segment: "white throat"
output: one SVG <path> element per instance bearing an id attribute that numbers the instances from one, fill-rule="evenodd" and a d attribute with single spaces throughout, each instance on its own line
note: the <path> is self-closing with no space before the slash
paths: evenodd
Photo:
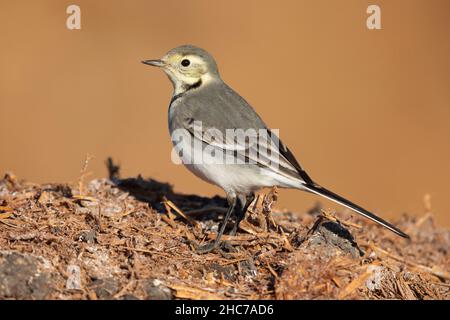
<path id="1" fill-rule="evenodd" d="M 195 89 L 202 86 L 206 85 L 215 79 L 209 74 L 204 74 L 199 78 L 195 78 L 182 75 L 178 74 L 176 77 L 172 72 L 168 71 L 167 74 L 172 83 L 174 88 L 173 95 L 174 96 L 178 95 L 190 90 Z"/>

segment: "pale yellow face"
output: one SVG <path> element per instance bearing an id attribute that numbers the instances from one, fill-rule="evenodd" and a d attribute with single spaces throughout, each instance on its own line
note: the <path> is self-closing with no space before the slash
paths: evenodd
<path id="1" fill-rule="evenodd" d="M 182 87 L 192 85 L 200 81 L 203 83 L 207 82 L 210 78 L 208 67 L 207 63 L 199 56 L 193 55 L 194 54 L 182 55 L 177 53 L 164 56 L 161 60 L 164 64 L 163 69 L 169 77 L 174 85 L 176 91 L 182 90 Z"/>
<path id="2" fill-rule="evenodd" d="M 174 94 L 178 94 L 189 90 L 202 88 L 205 85 L 214 81 L 220 81 L 220 77 L 217 65 L 214 59 L 209 53 L 202 49 L 191 45 L 183 45 L 170 50 L 165 56 L 157 60 L 149 60 L 141 61 L 145 64 L 161 68 L 168 76 L 174 87 Z"/>

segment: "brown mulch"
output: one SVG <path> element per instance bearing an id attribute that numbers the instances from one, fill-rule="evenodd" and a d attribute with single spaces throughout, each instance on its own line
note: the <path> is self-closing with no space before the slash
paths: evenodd
<path id="1" fill-rule="evenodd" d="M 276 200 L 276 189 L 260 196 L 251 207 L 236 236 L 223 236 L 229 245 L 212 253 L 202 255 L 195 252 L 196 245 L 214 239 L 218 224 L 226 209 L 226 200 L 220 197 L 208 198 L 191 195 L 176 194 L 170 185 L 140 178 L 121 179 L 117 168 L 111 161 L 107 164 L 111 177 L 85 183 L 82 176 L 78 184 L 34 184 L 19 180 L 9 173 L 0 182 L 0 299 L 272 299 L 450 299 L 450 231 L 435 226 L 431 211 L 418 219 L 404 214 L 396 225 L 411 235 L 411 240 L 402 239 L 380 227 L 349 212 L 343 212 L 335 215 L 317 208 L 303 214 L 274 210 L 272 206 Z"/>

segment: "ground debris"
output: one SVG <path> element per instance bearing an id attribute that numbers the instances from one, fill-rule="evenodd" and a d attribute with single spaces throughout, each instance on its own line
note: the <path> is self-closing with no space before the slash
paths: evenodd
<path id="1" fill-rule="evenodd" d="M 69 184 L 54 184 L 38 185 L 19 180 L 10 173 L 0 182 L 0 299 L 276 299 L 449 299 L 450 231 L 436 227 L 430 214 L 418 219 L 404 215 L 398 225 L 412 235 L 411 241 L 401 239 L 368 221 L 345 212 L 334 216 L 316 209 L 304 214 L 275 210 L 276 190 L 260 195 L 251 206 L 236 236 L 223 236 L 228 245 L 221 249 L 205 255 L 196 254 L 195 246 L 213 240 L 228 203 L 221 197 L 209 198 L 175 193 L 170 185 L 142 177 L 121 179 L 116 165 L 109 160 L 110 179 L 100 179 Z"/>

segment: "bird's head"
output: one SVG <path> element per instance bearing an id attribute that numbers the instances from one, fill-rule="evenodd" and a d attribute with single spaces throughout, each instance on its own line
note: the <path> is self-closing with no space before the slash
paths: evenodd
<path id="1" fill-rule="evenodd" d="M 141 62 L 145 64 L 162 68 L 172 82 L 176 94 L 184 92 L 194 87 L 199 87 L 207 84 L 212 81 L 220 79 L 220 77 L 216 63 L 213 57 L 209 53 L 202 49 L 191 45 L 185 45 L 174 48 L 160 59 L 154 60 L 146 60 Z"/>

